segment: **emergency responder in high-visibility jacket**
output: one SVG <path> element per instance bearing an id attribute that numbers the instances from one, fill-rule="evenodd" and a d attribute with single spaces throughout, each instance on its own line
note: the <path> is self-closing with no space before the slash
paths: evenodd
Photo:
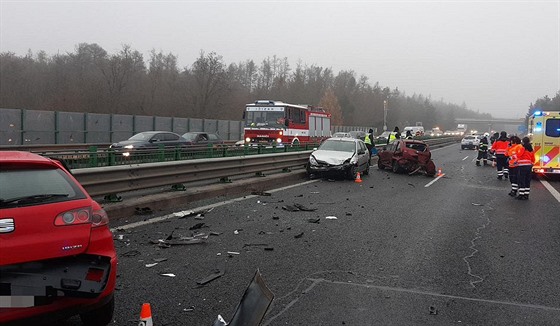
<path id="1" fill-rule="evenodd" d="M 365 134 L 364 142 L 367 148 L 370 155 L 372 154 L 373 142 L 373 129 L 369 129 L 369 132 Z"/>
<path id="2" fill-rule="evenodd" d="M 532 146 L 528 137 L 524 137 L 522 140 L 522 146 L 517 156 L 517 162 L 518 182 L 519 186 L 517 199 L 523 200 L 527 200 L 529 198 L 530 188 L 530 184 L 532 171 L 532 167 L 535 162 L 535 157 Z"/>
<path id="3" fill-rule="evenodd" d="M 387 144 L 391 144 L 394 140 L 399 139 L 400 139 L 400 132 L 398 127 L 396 126 L 395 125 L 394 131 L 390 133 L 388 139 Z"/>
<path id="4" fill-rule="evenodd" d="M 476 161 L 476 166 L 481 166 L 480 162 L 482 158 L 483 161 L 483 165 L 487 165 L 487 154 L 489 142 L 488 138 L 489 134 L 485 133 L 480 142 L 478 146 L 478 153 Z"/>
<path id="5" fill-rule="evenodd" d="M 507 138 L 507 133 L 504 131 L 502 131 L 499 138 L 492 144 L 491 151 L 495 154 L 496 158 L 497 179 L 501 180 L 503 177 L 508 178 L 509 174 L 507 164 L 507 158 L 505 155 L 509 145 L 509 142 Z"/>
<path id="6" fill-rule="evenodd" d="M 518 183 L 518 173 L 517 169 L 518 163 L 518 155 L 517 155 L 522 147 L 520 138 L 516 136 L 512 136 L 510 139 L 510 146 L 506 152 L 506 156 L 508 157 L 509 177 L 511 184 L 511 190 L 509 193 L 510 196 L 515 197 L 519 188 Z"/>

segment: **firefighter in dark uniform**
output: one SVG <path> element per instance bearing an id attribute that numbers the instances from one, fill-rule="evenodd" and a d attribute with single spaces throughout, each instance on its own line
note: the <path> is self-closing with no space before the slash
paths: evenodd
<path id="1" fill-rule="evenodd" d="M 507 179 L 509 174 L 508 169 L 507 161 L 506 152 L 509 146 L 509 141 L 507 137 L 507 133 L 505 131 L 501 131 L 500 136 L 492 145 L 491 150 L 496 157 L 497 179 L 501 180 L 503 178 Z"/>
<path id="2" fill-rule="evenodd" d="M 482 158 L 483 161 L 483 165 L 487 165 L 487 155 L 489 142 L 488 138 L 489 134 L 487 133 L 486 132 L 480 141 L 478 148 L 478 155 L 476 161 L 476 166 L 481 166 L 480 162 Z"/>

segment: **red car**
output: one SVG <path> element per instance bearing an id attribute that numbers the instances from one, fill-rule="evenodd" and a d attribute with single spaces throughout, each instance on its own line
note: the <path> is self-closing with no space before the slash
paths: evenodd
<path id="1" fill-rule="evenodd" d="M 108 227 L 108 216 L 98 203 L 93 200 L 61 162 L 27 152 L 0 151 L 0 325 L 36 325 L 59 320 L 79 314 L 84 325 L 105 325 L 111 322 L 113 316 L 117 258 L 111 231 Z"/>
<path id="2" fill-rule="evenodd" d="M 399 139 L 388 145 L 378 152 L 378 168 L 382 170 L 389 167 L 393 172 L 398 173 L 405 172 L 411 174 L 418 172 L 424 173 L 428 176 L 434 176 L 436 173 L 436 168 L 434 163 L 431 159 L 431 153 L 428 144 L 420 140 L 404 139 Z"/>

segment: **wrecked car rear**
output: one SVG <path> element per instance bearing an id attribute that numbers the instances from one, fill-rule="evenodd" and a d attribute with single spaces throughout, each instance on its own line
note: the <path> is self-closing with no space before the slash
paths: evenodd
<path id="1" fill-rule="evenodd" d="M 410 174 L 419 173 L 423 173 L 429 176 L 434 176 L 436 172 L 436 168 L 434 163 L 431 158 L 431 152 L 428 144 L 420 140 L 400 139 L 395 141 L 378 152 L 378 168 L 381 170 L 388 168 L 397 173 L 405 172 Z"/>

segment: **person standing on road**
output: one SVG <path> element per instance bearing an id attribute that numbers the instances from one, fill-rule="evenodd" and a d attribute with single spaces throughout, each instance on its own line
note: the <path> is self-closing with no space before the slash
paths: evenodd
<path id="1" fill-rule="evenodd" d="M 406 133 L 405 138 L 408 139 L 413 139 L 413 134 L 412 136 L 411 130 L 407 130 Z"/>
<path id="2" fill-rule="evenodd" d="M 532 146 L 528 137 L 524 137 L 522 140 L 522 146 L 517 154 L 518 164 L 517 170 L 519 187 L 517 199 L 523 200 L 527 200 L 529 198 L 530 188 L 530 184 L 532 171 L 532 167 L 535 162 L 535 158 Z"/>
<path id="3" fill-rule="evenodd" d="M 394 131 L 390 133 L 388 138 L 387 141 L 387 145 L 391 144 L 394 140 L 399 139 L 400 139 L 400 132 L 398 126 L 395 126 Z"/>
<path id="4" fill-rule="evenodd" d="M 496 157 L 497 179 L 500 180 L 504 177 L 508 178 L 509 173 L 507 165 L 507 158 L 505 155 L 509 145 L 509 142 L 507 138 L 507 134 L 505 131 L 501 131 L 500 136 L 492 145 L 491 150 Z"/>
<path id="5" fill-rule="evenodd" d="M 365 135 L 364 142 L 369 152 L 370 157 L 372 155 L 373 141 L 373 129 L 369 129 L 368 133 Z"/>
<path id="6" fill-rule="evenodd" d="M 518 182 L 518 154 L 522 146 L 521 143 L 521 139 L 517 136 L 512 136 L 510 139 L 510 146 L 505 154 L 508 158 L 509 173 L 509 177 L 511 185 L 511 190 L 508 194 L 513 197 L 517 196 L 518 187 L 519 189 Z"/>
<path id="7" fill-rule="evenodd" d="M 487 165 L 487 154 L 489 142 L 488 139 L 489 134 L 485 133 L 480 142 L 478 146 L 478 153 L 476 161 L 476 166 L 481 166 L 480 162 L 482 158 L 483 161 L 483 165 Z"/>

